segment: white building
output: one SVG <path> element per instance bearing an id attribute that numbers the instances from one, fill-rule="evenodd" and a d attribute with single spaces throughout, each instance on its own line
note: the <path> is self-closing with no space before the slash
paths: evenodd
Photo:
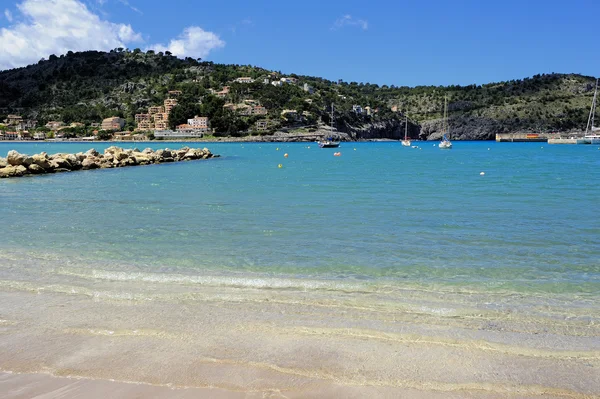
<path id="1" fill-rule="evenodd" d="M 190 127 L 192 129 L 199 130 L 208 131 L 208 117 L 203 117 L 195 116 L 194 118 L 190 119 L 188 119 L 188 123 L 187 123 Z"/>
<path id="2" fill-rule="evenodd" d="M 154 131 L 154 137 L 157 138 L 169 139 L 178 138 L 187 138 L 194 137 L 201 138 L 205 134 L 201 131 L 194 129 L 181 129 L 176 131 L 170 130 L 158 130 Z"/>

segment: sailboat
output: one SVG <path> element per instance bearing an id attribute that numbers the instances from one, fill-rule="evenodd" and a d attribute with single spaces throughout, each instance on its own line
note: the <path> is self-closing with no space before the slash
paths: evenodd
<path id="1" fill-rule="evenodd" d="M 450 149 L 452 148 L 452 144 L 449 138 L 447 108 L 447 97 L 445 97 L 444 115 L 442 131 L 443 132 L 442 139 L 438 146 L 441 149 Z"/>
<path id="2" fill-rule="evenodd" d="M 593 132 L 599 131 L 600 128 L 594 127 L 595 114 L 596 110 L 596 105 L 598 86 L 598 80 L 597 78 L 596 85 L 592 105 L 589 116 L 585 134 L 584 139 L 585 144 L 600 144 L 600 134 Z"/>
<path id="3" fill-rule="evenodd" d="M 405 131 L 404 140 L 402 140 L 402 146 L 406 146 L 409 147 L 411 146 L 411 142 L 408 138 L 407 134 L 408 122 L 407 116 L 405 116 Z"/>
<path id="4" fill-rule="evenodd" d="M 325 140 L 318 141 L 318 144 L 320 148 L 335 148 L 339 147 L 340 143 L 339 141 L 335 141 L 332 137 L 330 137 Z M 331 109 L 331 134 L 333 134 L 334 126 L 334 106 L 332 102 Z"/>

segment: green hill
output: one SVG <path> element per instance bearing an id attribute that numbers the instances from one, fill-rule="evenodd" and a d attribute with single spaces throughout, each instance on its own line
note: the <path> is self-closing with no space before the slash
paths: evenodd
<path id="1" fill-rule="evenodd" d="M 249 135 L 261 116 L 244 116 L 222 107 L 227 102 L 236 104 L 251 99 L 269 109 L 270 130 L 314 127 L 330 124 L 331 103 L 335 106 L 336 129 L 348 133 L 353 139 L 376 138 L 399 138 L 403 133 L 404 114 L 410 119 L 410 136 L 430 139 L 439 137 L 444 98 L 448 96 L 450 124 L 453 139 L 491 139 L 497 132 L 540 132 L 581 130 L 586 124 L 595 82 L 594 78 L 573 74 L 537 75 L 531 78 L 482 85 L 437 87 L 431 86 L 405 87 L 331 81 L 315 77 L 282 74 L 256 67 L 239 65 L 222 65 L 189 58 L 179 59 L 169 54 L 116 49 L 109 52 L 90 51 L 50 57 L 34 65 L 0 72 L 0 120 L 12 113 L 36 119 L 40 126 L 49 121 L 96 123 L 109 116 L 121 116 L 127 120 L 126 128 L 134 128 L 134 114 L 146 112 L 149 106 L 161 105 L 170 90 L 180 90 L 182 94 L 170 117 L 171 127 L 197 114 L 209 117 L 217 135 Z M 300 116 L 294 120 L 282 119 L 281 112 L 287 109 L 296 110 Z M 294 83 L 275 86 L 269 82 L 283 77 L 298 79 Z M 219 91 L 225 86 L 230 86 L 230 92 L 222 99 L 210 93 Z M 352 111 L 355 105 L 371 108 L 371 115 Z M 253 77 L 254 83 L 235 83 L 235 78 Z"/>

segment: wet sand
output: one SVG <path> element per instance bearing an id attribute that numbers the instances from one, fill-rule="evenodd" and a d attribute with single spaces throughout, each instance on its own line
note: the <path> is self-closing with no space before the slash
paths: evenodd
<path id="1" fill-rule="evenodd" d="M 115 273 L 78 273 L 57 269 L 40 273 L 19 272 L 21 277 L 0 281 L 0 370 L 19 374 L 3 374 L 0 389 L 11 394 L 7 397 L 89 397 L 90 392 L 103 397 L 196 397 L 208 390 L 208 397 L 386 397 L 444 398 L 453 397 L 492 398 L 502 397 L 585 398 L 600 396 L 600 310 L 596 299 L 530 296 L 504 293 L 458 292 L 389 285 L 333 284 L 321 281 L 232 278 L 191 279 L 187 276 Z"/>

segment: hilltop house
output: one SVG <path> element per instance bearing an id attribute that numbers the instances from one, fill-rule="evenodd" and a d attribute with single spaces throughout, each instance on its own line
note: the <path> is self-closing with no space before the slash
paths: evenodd
<path id="1" fill-rule="evenodd" d="M 253 83 L 254 81 L 254 79 L 250 77 L 240 77 L 236 79 L 235 78 L 234 82 L 241 83 Z"/>

